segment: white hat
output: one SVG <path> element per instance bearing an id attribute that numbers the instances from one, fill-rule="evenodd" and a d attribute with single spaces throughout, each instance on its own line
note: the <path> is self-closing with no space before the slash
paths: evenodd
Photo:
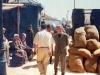
<path id="1" fill-rule="evenodd" d="M 24 35 L 26 38 L 26 34 L 24 33 L 21 34 Z"/>
<path id="2" fill-rule="evenodd" d="M 17 36 L 19 37 L 19 34 L 14 34 L 14 37 Z"/>

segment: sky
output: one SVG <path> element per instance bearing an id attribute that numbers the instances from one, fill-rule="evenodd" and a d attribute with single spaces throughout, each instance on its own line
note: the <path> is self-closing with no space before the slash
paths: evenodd
<path id="1" fill-rule="evenodd" d="M 68 20 L 72 20 L 71 19 L 72 10 L 74 9 L 74 0 L 35 0 L 33 1 L 38 1 L 38 3 L 40 3 L 44 6 L 44 10 L 41 12 L 45 12 L 46 14 L 52 16 L 50 17 L 54 17 L 58 19 L 58 20 L 62 20 L 62 18 L 63 18 L 67 19 L 67 15 L 68 16 Z M 79 8 L 90 9 L 95 9 L 96 8 L 97 9 L 98 8 L 99 10 L 100 6 L 100 0 L 75 0 L 75 8 Z"/>

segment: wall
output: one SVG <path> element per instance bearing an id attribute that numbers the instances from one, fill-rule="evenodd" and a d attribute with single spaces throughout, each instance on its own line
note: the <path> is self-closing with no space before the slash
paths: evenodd
<path id="1" fill-rule="evenodd" d="M 25 7 L 21 8 L 20 9 L 20 34 L 24 32 L 25 33 L 26 33 L 30 24 L 34 25 L 33 26 L 34 33 L 36 33 L 38 30 L 38 25 L 40 24 L 38 20 L 39 20 L 38 16 L 39 18 L 39 14 L 41 14 L 41 10 L 43 9 L 39 9 L 42 7 L 38 6 L 35 6 L 30 4 L 29 6 L 28 3 Z M 18 32 L 16 32 L 17 30 L 17 8 L 15 8 L 13 9 L 8 11 L 4 11 L 3 13 L 4 19 L 3 20 L 4 26 L 7 30 L 8 31 L 7 34 L 8 39 L 9 38 L 13 38 L 13 35 Z"/>
<path id="2" fill-rule="evenodd" d="M 45 24 L 51 24 L 55 23 L 57 25 L 61 24 L 61 22 L 56 20 L 44 20 L 45 22 Z"/>

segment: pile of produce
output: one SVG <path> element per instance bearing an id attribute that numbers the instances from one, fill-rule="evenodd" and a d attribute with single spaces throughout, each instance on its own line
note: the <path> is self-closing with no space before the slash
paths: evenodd
<path id="1" fill-rule="evenodd" d="M 68 64 L 71 71 L 76 72 L 81 72 L 79 73 L 87 72 L 91 72 L 96 73 L 96 72 L 100 73 L 100 62 L 99 58 L 100 54 L 100 46 L 99 37 L 99 33 L 96 27 L 94 26 L 96 25 L 88 25 L 86 26 L 77 28 L 74 33 L 74 38 L 72 46 L 70 46 L 69 51 L 68 49 L 69 55 Z"/>

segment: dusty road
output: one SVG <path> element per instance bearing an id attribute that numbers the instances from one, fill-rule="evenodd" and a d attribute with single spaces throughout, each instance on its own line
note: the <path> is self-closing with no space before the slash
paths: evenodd
<path id="1" fill-rule="evenodd" d="M 7 65 L 7 75 L 40 75 L 37 67 L 36 56 L 35 56 L 31 62 L 28 62 L 24 65 L 20 67 L 8 67 Z M 69 72 L 71 71 L 67 68 L 66 67 L 66 71 L 65 75 L 99 75 L 95 73 L 81 73 Z M 53 66 L 54 68 L 54 63 L 52 64 L 48 64 L 47 71 L 47 75 L 54 75 L 54 70 Z M 61 75 L 60 68 L 60 64 L 59 62 L 58 69 L 58 75 Z M 68 40 L 71 41 L 71 39 Z M 53 60 L 54 62 L 54 57 Z M 68 60 L 68 59 L 67 58 L 67 60 Z"/>
<path id="2" fill-rule="evenodd" d="M 7 67 L 7 75 L 40 75 L 38 70 L 36 60 L 36 55 L 31 62 L 28 62 L 24 65 L 20 67 Z M 78 73 L 70 72 L 68 68 L 67 67 L 65 75 L 99 75 L 95 73 Z M 48 64 L 47 73 L 47 75 L 54 75 L 54 69 L 53 68 L 54 64 Z M 59 62 L 58 69 L 58 75 L 61 75 L 60 68 L 60 64 Z"/>

